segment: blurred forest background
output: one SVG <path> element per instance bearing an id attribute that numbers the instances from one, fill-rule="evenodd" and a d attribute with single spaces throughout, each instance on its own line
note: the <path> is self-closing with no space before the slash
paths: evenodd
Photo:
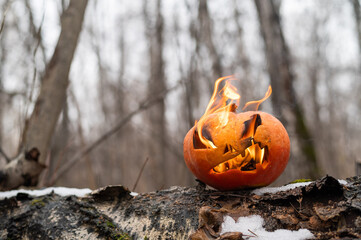
<path id="1" fill-rule="evenodd" d="M 110 184 L 122 184 L 132 189 L 140 176 L 135 191 L 141 192 L 157 190 L 174 185 L 196 185 L 194 178 L 186 167 L 183 158 L 183 139 L 186 133 L 203 114 L 212 93 L 215 80 L 219 77 L 234 74 L 240 79 L 239 88 L 243 103 L 263 97 L 270 83 L 273 88 L 272 97 L 260 106 L 262 110 L 274 114 L 285 124 L 291 139 L 291 158 L 285 171 L 275 184 L 283 184 L 298 178 L 315 178 L 327 174 L 340 178 L 356 175 L 356 162 L 360 161 L 361 113 L 361 11 L 359 0 L 307 0 L 271 1 L 253 0 L 145 1 L 47 0 L 19 1 L 1 0 L 0 69 L 0 169 L 8 169 L 15 164 L 18 154 L 29 146 L 29 138 L 42 143 L 40 161 L 44 167 L 38 179 L 30 184 L 40 187 L 55 185 L 96 188 Z M 31 117 L 40 111 L 42 101 L 50 104 L 39 118 Z M 46 127 L 53 121 L 55 126 Z M 47 136 L 42 138 L 43 129 Z M 64 90 L 64 94 L 56 94 Z"/>

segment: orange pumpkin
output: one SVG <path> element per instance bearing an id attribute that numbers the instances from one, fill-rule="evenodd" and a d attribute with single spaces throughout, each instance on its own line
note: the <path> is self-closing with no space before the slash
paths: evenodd
<path id="1" fill-rule="evenodd" d="M 208 185 L 220 190 L 230 190 L 246 188 L 251 188 L 269 185 L 282 173 L 287 164 L 290 152 L 290 141 L 287 133 L 281 122 L 271 115 L 267 113 L 259 111 L 250 111 L 238 113 L 231 111 L 228 114 L 228 120 L 227 124 L 221 124 L 223 115 L 219 112 L 208 115 L 201 129 L 201 133 L 202 137 L 208 140 L 213 147 L 206 146 L 200 139 L 196 124 L 187 134 L 184 140 L 184 156 L 186 164 L 193 174 L 200 180 Z"/>

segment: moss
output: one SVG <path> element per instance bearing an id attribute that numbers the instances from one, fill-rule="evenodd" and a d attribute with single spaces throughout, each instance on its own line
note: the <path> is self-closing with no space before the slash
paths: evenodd
<path id="1" fill-rule="evenodd" d="M 309 179 L 297 179 L 289 183 L 290 184 L 299 183 L 306 182 L 310 182 L 313 180 Z"/>
<path id="2" fill-rule="evenodd" d="M 93 230 L 98 233 L 99 237 L 103 239 L 116 240 L 132 240 L 132 238 L 126 233 L 114 222 L 113 222 L 111 218 L 105 215 L 98 212 L 96 208 L 89 204 L 88 203 L 76 201 L 76 210 L 79 210 L 84 214 L 83 223 L 84 224 L 88 225 L 88 228 Z"/>
<path id="3" fill-rule="evenodd" d="M 110 221 L 106 221 L 106 224 L 108 227 L 115 228 L 115 225 Z"/>
<path id="4" fill-rule="evenodd" d="M 132 239 L 128 234 L 124 233 L 120 233 L 116 234 L 113 238 L 112 236 L 112 239 L 119 240 L 132 240 Z"/>
<path id="5" fill-rule="evenodd" d="M 132 239 L 128 234 L 121 231 L 111 219 L 106 216 L 100 215 L 95 215 L 96 219 L 94 219 L 94 221 L 96 228 L 97 232 L 101 235 L 109 236 L 105 239 L 120 240 L 132 240 Z"/>
<path id="6" fill-rule="evenodd" d="M 42 198 L 36 198 L 38 199 L 34 199 L 31 201 L 31 205 L 33 206 L 44 207 L 45 205 L 44 199 Z"/>
<path id="7" fill-rule="evenodd" d="M 300 142 L 302 153 L 305 157 L 308 163 L 310 169 L 308 174 L 311 178 L 315 179 L 319 177 L 321 175 L 321 171 L 318 165 L 315 146 L 313 139 L 306 124 L 304 115 L 302 110 L 298 103 L 296 103 L 294 107 L 294 109 L 296 117 L 296 133 L 298 136 L 300 140 Z"/>

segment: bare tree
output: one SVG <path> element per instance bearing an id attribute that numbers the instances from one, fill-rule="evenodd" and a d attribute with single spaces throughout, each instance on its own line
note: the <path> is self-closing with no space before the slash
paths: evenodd
<path id="1" fill-rule="evenodd" d="M 325 1 L 319 1 L 317 6 L 320 10 L 313 13 L 309 20 L 311 25 L 310 34 L 308 45 L 310 46 L 310 53 L 307 58 L 305 64 L 307 68 L 306 75 L 310 82 L 309 87 L 309 96 L 303 100 L 305 105 L 310 106 L 306 111 L 307 115 L 313 124 L 309 126 L 313 133 L 314 143 L 316 148 L 319 164 L 326 173 L 340 177 L 344 176 L 345 169 L 339 162 L 339 156 L 344 152 L 336 147 L 342 142 L 341 138 L 336 136 L 338 130 L 329 131 L 335 126 L 343 127 L 339 123 L 338 117 L 334 110 L 337 108 L 335 102 L 335 97 L 330 98 L 326 106 L 320 102 L 320 98 L 319 90 L 322 85 L 326 85 L 327 96 L 338 96 L 333 88 L 334 76 L 332 68 L 327 58 L 327 47 L 329 43 L 329 34 L 324 27 L 327 24 L 330 17 L 330 9 L 329 2 Z M 328 120 L 320 118 L 322 108 L 327 110 L 329 114 Z"/>
<path id="2" fill-rule="evenodd" d="M 199 40 L 205 45 L 208 50 L 212 63 L 213 79 L 208 79 L 210 91 L 211 94 L 213 91 L 213 85 L 215 80 L 223 76 L 223 69 L 220 55 L 217 50 L 214 40 L 213 33 L 213 24 L 209 12 L 207 0 L 200 0 L 198 7 L 198 33 L 200 36 Z"/>
<path id="3" fill-rule="evenodd" d="M 357 36 L 358 43 L 359 45 L 359 51 L 361 56 L 361 8 L 359 0 L 351 0 L 351 1 L 353 8 L 355 20 Z"/>
<path id="4" fill-rule="evenodd" d="M 352 6 L 353 6 L 355 22 L 356 28 L 357 36 L 359 51 L 359 63 L 358 76 L 360 76 L 361 66 L 361 6 L 359 0 L 351 0 Z M 359 175 L 361 174 L 361 158 L 358 157 L 358 159 L 356 159 L 356 174 Z M 360 92 L 361 88 L 361 82 L 358 83 L 358 93 Z M 358 100 L 359 104 L 361 102 L 361 98 L 359 98 Z M 360 77 L 358 77 L 359 82 L 360 80 Z"/>
<path id="5" fill-rule="evenodd" d="M 45 166 L 45 162 L 53 133 L 58 119 L 64 104 L 64 100 L 66 97 L 66 92 L 69 82 L 68 78 L 70 68 L 82 26 L 85 11 L 88 0 L 80 0 L 78 1 L 72 0 L 67 9 L 62 16 L 61 23 L 61 31 L 56 48 L 47 68 L 33 112 L 24 129 L 20 156 L 5 166 L 0 172 L 0 189 L 10 189 L 15 188 L 21 185 L 32 185 L 36 183 L 40 174 Z"/>
<path id="6" fill-rule="evenodd" d="M 279 5 L 275 4 L 276 1 L 272 0 L 268 1 L 256 0 L 255 2 L 259 18 L 261 33 L 264 40 L 268 70 L 272 87 L 273 87 L 272 102 L 273 109 L 275 113 L 281 120 L 285 124 L 288 129 L 294 131 L 297 145 L 293 144 L 294 149 L 300 149 L 299 155 L 293 157 L 290 165 L 294 167 L 294 172 L 292 177 L 298 176 L 315 178 L 320 175 L 320 170 L 318 166 L 315 148 L 312 137 L 306 123 L 306 120 L 294 89 L 295 76 L 293 72 L 293 67 L 288 47 L 283 34 L 279 10 Z"/>
<path id="7" fill-rule="evenodd" d="M 0 64 L 0 103 L 3 107 L 5 104 L 4 103 L 5 99 L 5 95 L 3 87 L 3 81 L 4 77 L 3 70 L 3 64 Z M 7 52 L 6 47 L 4 43 L 4 41 L 0 41 L 0 59 L 1 63 L 4 63 L 7 57 Z M 2 106 L 0 109 L 0 146 L 2 149 L 3 135 L 3 108 Z M 0 40 L 2 39 L 2 35 L 1 34 L 4 34 L 3 30 L 5 22 L 4 23 L 5 19 L 4 16 L 1 23 L 0 31 Z M 5 158 L 8 158 L 4 152 L 1 149 L 2 155 L 1 153 L 2 157 L 6 156 Z M 1 164 L 1 159 L 0 162 Z"/>
<path id="8" fill-rule="evenodd" d="M 239 91 L 240 89 L 240 94 L 242 98 L 249 97 L 252 88 L 251 73 L 251 61 L 249 57 L 246 52 L 246 48 L 244 42 L 244 32 L 242 24 L 240 21 L 241 14 L 240 10 L 241 6 L 238 6 L 239 1 L 235 0 L 233 1 L 234 5 L 234 10 L 233 14 L 234 18 L 234 22 L 237 30 L 236 34 L 237 40 L 236 38 L 237 47 L 236 45 L 237 51 L 237 56 L 238 56 L 235 62 L 235 70 L 239 67 L 242 69 L 243 73 L 240 77 L 241 79 L 240 86 Z"/>
<path id="9" fill-rule="evenodd" d="M 156 16 L 154 22 L 149 14 L 147 1 L 144 1 L 144 19 L 146 27 L 146 35 L 149 47 L 149 60 L 150 74 L 148 86 L 148 95 L 151 96 L 157 95 L 166 89 L 166 81 L 164 73 L 163 46 L 164 42 L 163 40 L 164 22 L 161 10 L 161 0 L 157 0 L 156 5 Z M 149 158 L 150 156 L 149 164 L 151 167 L 153 176 L 156 176 L 154 180 L 155 185 L 159 188 L 164 185 L 166 177 L 166 152 L 164 147 L 167 137 L 165 115 L 165 104 L 163 98 L 159 103 L 149 109 L 148 116 L 149 124 L 153 131 L 157 132 L 157 136 L 153 136 L 154 139 L 149 141 Z"/>

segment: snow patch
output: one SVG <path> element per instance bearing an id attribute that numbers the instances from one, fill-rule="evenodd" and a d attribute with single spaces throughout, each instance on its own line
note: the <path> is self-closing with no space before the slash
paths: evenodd
<path id="1" fill-rule="evenodd" d="M 273 232 L 268 232 L 263 228 L 264 220 L 261 216 L 257 215 L 252 215 L 250 216 L 242 217 L 238 218 L 237 223 L 233 218 L 229 216 L 225 216 L 221 228 L 221 235 L 228 232 L 240 232 L 244 235 L 244 239 L 259 240 L 274 240 L 285 239 L 300 240 L 313 239 L 314 235 L 307 229 L 300 229 L 296 231 L 289 230 L 285 229 L 279 229 Z"/>
<path id="2" fill-rule="evenodd" d="M 312 183 L 312 181 L 308 182 L 303 182 L 290 184 L 279 187 L 265 187 L 253 190 L 252 193 L 258 195 L 262 195 L 266 193 L 270 193 L 273 194 L 279 192 L 286 191 L 299 187 L 303 187 L 308 185 Z M 343 180 L 338 180 L 341 185 L 347 185 L 347 181 Z"/>
<path id="3" fill-rule="evenodd" d="M 346 180 L 338 179 L 340 180 L 338 180 L 341 185 L 347 185 L 348 184 Z"/>
<path id="4" fill-rule="evenodd" d="M 130 195 L 134 197 L 139 195 L 139 194 L 135 192 L 131 192 Z"/>
<path id="5" fill-rule="evenodd" d="M 287 191 L 295 188 L 300 187 L 306 186 L 312 183 L 313 182 L 300 182 L 302 183 L 297 183 L 285 185 L 280 187 L 265 187 L 253 190 L 252 193 L 258 195 L 262 195 L 266 193 L 271 193 L 271 194 L 283 191 Z"/>
<path id="6" fill-rule="evenodd" d="M 81 189 L 74 188 L 58 187 L 49 187 L 51 188 L 47 188 L 39 190 L 26 190 L 22 189 L 18 190 L 13 190 L 4 192 L 0 192 L 0 200 L 7 198 L 10 198 L 15 196 L 19 193 L 23 193 L 28 194 L 32 196 L 41 196 L 53 193 L 60 196 L 66 196 L 73 195 L 79 197 L 83 197 L 88 194 L 92 192 L 92 190 L 87 188 Z"/>

